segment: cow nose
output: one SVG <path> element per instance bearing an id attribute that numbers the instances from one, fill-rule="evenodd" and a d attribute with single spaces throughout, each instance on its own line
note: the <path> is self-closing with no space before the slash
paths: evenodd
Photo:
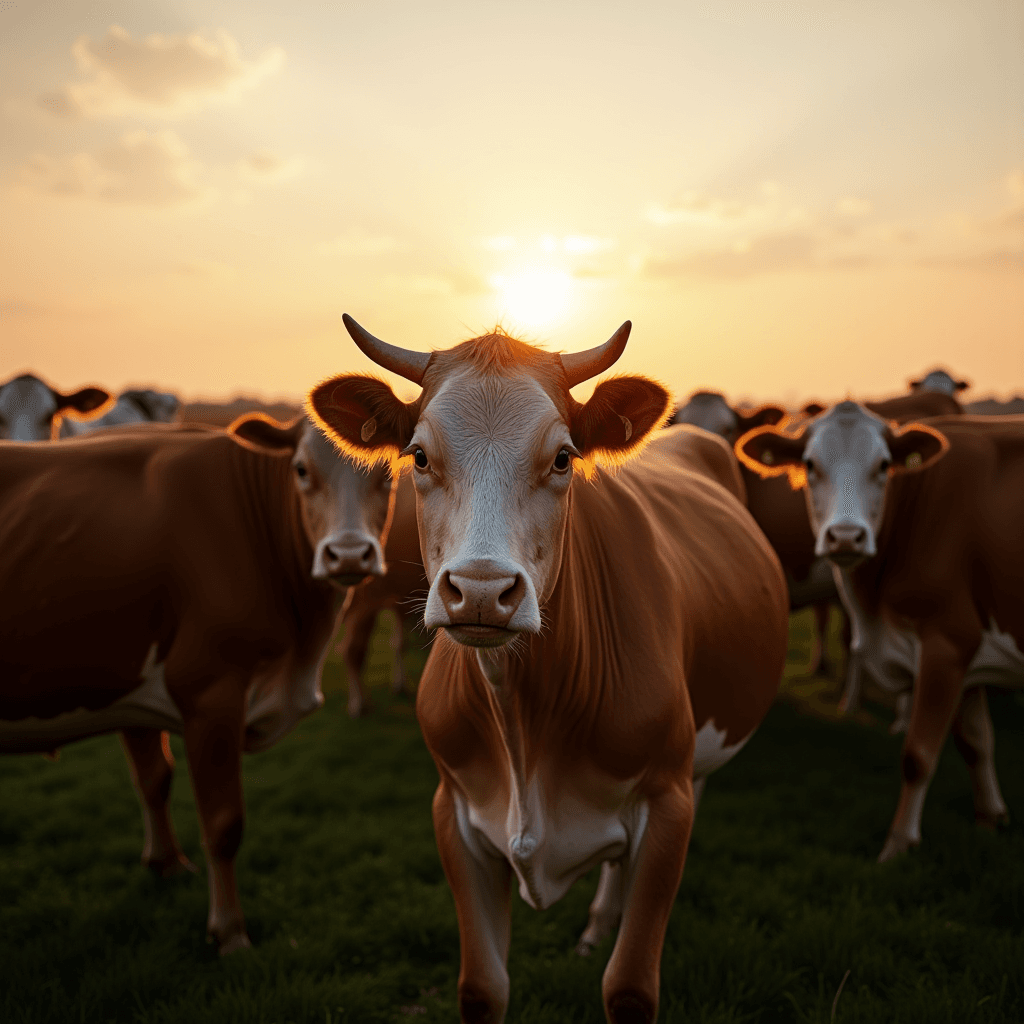
<path id="1" fill-rule="evenodd" d="M 452 568 L 442 573 L 438 583 L 438 593 L 452 624 L 478 625 L 505 628 L 519 607 L 528 590 L 520 572 L 509 573 L 510 567 L 485 559 L 478 559 Z"/>
<path id="2" fill-rule="evenodd" d="M 867 531 L 863 526 L 856 524 L 846 524 L 838 523 L 829 526 L 825 532 L 825 539 L 826 549 L 830 552 L 858 552 L 864 549 L 867 538 Z"/>
<path id="3" fill-rule="evenodd" d="M 321 551 L 324 574 L 327 578 L 379 576 L 384 574 L 378 547 L 371 542 L 365 541 L 349 542 L 333 541 L 324 544 Z"/>

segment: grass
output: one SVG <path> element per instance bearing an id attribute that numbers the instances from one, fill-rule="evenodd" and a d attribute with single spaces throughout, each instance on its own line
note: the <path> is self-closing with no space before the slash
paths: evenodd
<path id="1" fill-rule="evenodd" d="M 0 1022 L 60 1022 L 323 1024 L 455 1020 L 458 935 L 453 906 L 434 847 L 429 808 L 437 774 L 419 736 L 410 704 L 392 700 L 384 687 L 388 653 L 379 635 L 372 655 L 378 711 L 368 720 L 347 719 L 340 667 L 329 665 L 327 706 L 278 746 L 243 763 L 249 817 L 237 875 L 255 949 L 222 960 L 203 939 L 207 900 L 204 878 L 154 880 L 139 864 L 141 820 L 117 738 L 103 737 L 67 747 L 56 764 L 37 756 L 0 758 Z M 661 1021 L 736 1024 L 742 1022 L 968 1024 L 1024 1020 L 1024 831 L 1018 824 L 997 835 L 974 828 L 967 773 L 951 745 L 944 754 L 924 812 L 922 849 L 884 867 L 874 863 L 896 802 L 899 740 L 886 734 L 886 710 L 875 705 L 856 722 L 834 721 L 835 683 L 803 677 L 810 619 L 793 617 L 791 658 L 780 700 L 744 751 L 710 781 L 702 804 L 664 953 Z M 514 898 L 510 1021 L 537 1024 L 601 1022 L 600 979 L 611 941 L 583 960 L 572 952 L 596 884 L 595 872 L 543 915 Z M 1024 816 L 1024 706 L 1014 695 L 991 694 L 1000 776 L 1010 808 Z M 186 853 L 202 864 L 197 825 L 180 742 L 173 743 L 179 766 L 172 813 Z"/>

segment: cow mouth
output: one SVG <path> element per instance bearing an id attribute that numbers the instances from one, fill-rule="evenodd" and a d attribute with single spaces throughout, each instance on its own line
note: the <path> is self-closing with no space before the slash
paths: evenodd
<path id="1" fill-rule="evenodd" d="M 851 550 L 829 552 L 826 556 L 828 560 L 841 569 L 851 569 L 856 567 L 866 560 L 868 556 L 862 552 Z"/>
<path id="2" fill-rule="evenodd" d="M 346 573 L 331 574 L 327 578 L 328 582 L 339 589 L 345 589 L 356 586 L 369 579 L 374 578 L 376 574 L 369 572 L 350 572 Z"/>
<path id="3" fill-rule="evenodd" d="M 496 626 L 491 626 L 479 624 L 455 623 L 444 627 L 452 638 L 462 645 L 474 647 L 498 647 L 507 643 L 517 635 L 518 631 Z"/>

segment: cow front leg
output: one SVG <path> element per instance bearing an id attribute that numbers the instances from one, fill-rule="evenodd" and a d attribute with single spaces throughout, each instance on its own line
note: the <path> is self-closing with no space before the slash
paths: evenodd
<path id="1" fill-rule="evenodd" d="M 966 668 L 974 651 L 966 652 L 941 633 L 933 633 L 922 640 L 919 673 L 914 685 L 912 710 L 901 759 L 902 786 L 896 812 L 886 841 L 878 859 L 884 862 L 919 844 L 921 839 L 920 823 L 926 794 L 955 712 L 960 702 Z"/>
<path id="2" fill-rule="evenodd" d="M 510 866 L 506 860 L 490 855 L 474 839 L 466 816 L 459 810 L 449 786 L 443 780 L 436 791 L 433 803 L 433 821 L 442 865 L 454 897 L 460 933 L 460 971 L 458 985 L 460 1020 L 465 1024 L 501 1024 L 505 1016 L 509 995 L 509 981 L 506 967 L 510 940 Z"/>
<path id="3" fill-rule="evenodd" d="M 647 826 L 636 850 L 631 850 L 623 862 L 623 914 L 618 936 L 603 977 L 602 992 L 607 1019 L 612 1024 L 651 1024 L 657 1016 L 660 979 L 660 964 L 666 928 L 681 878 L 694 817 L 694 801 L 691 781 L 649 800 Z"/>
<path id="4" fill-rule="evenodd" d="M 182 702 L 185 744 L 201 828 L 208 869 L 209 905 L 207 933 L 218 942 L 221 955 L 250 946 L 236 885 L 235 860 L 244 829 L 244 804 L 241 777 L 241 758 L 244 728 L 245 690 L 243 685 L 205 687 L 195 701 Z"/>
<path id="5" fill-rule="evenodd" d="M 371 636 L 376 620 L 376 611 L 356 608 L 344 619 L 344 635 L 340 647 L 340 652 L 345 668 L 348 687 L 348 696 L 347 707 L 349 716 L 354 718 L 363 716 L 374 709 L 362 681 L 362 677 Z"/>
<path id="6" fill-rule="evenodd" d="M 827 659 L 827 634 L 830 604 L 826 601 L 813 604 L 813 622 L 810 659 L 808 665 L 807 674 L 812 676 L 825 671 Z"/>
<path id="7" fill-rule="evenodd" d="M 394 623 L 391 640 L 392 654 L 392 693 L 396 696 L 409 696 L 410 694 L 403 658 L 403 654 L 406 632 L 406 624 L 405 617 L 399 609 L 393 609 Z"/>
<path id="8" fill-rule="evenodd" d="M 146 728 L 133 728 L 121 731 L 120 738 L 128 760 L 133 784 L 142 806 L 144 827 L 142 863 L 162 877 L 167 877 L 184 871 L 197 872 L 197 868 L 180 849 L 171 822 L 168 805 L 175 763 L 170 747 L 168 732 Z"/>
<path id="9" fill-rule="evenodd" d="M 972 784 L 976 822 L 983 827 L 993 828 L 1009 821 L 1008 809 L 1001 792 L 994 764 L 994 733 L 988 707 L 986 690 L 982 685 L 965 690 L 953 723 L 954 741 L 968 768 Z"/>

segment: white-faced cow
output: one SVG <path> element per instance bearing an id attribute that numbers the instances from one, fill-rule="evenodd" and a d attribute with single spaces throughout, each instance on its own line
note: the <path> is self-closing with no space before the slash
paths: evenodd
<path id="1" fill-rule="evenodd" d="M 787 599 L 779 562 L 742 504 L 742 483 L 726 443 L 702 430 L 674 426 L 640 452 L 669 410 L 669 395 L 660 385 L 637 375 L 607 379 L 582 406 L 569 389 L 607 369 L 624 350 L 629 323 L 596 350 L 561 357 L 538 350 L 499 331 L 432 354 L 411 352 L 378 341 L 346 316 L 349 333 L 370 359 L 422 386 L 420 397 L 406 405 L 379 379 L 347 375 L 323 383 L 310 396 L 311 407 L 347 452 L 365 460 L 408 459 L 413 465 L 420 542 L 430 586 L 424 624 L 439 634 L 418 689 L 417 716 L 441 777 L 432 809 L 442 863 L 455 898 L 461 938 L 460 1010 L 463 1021 L 502 1021 L 507 1007 L 511 879 L 533 908 L 547 908 L 592 866 L 603 862 L 602 877 L 580 945 L 587 950 L 622 921 L 602 985 L 605 1010 L 611 1022 L 653 1021 L 657 1011 L 661 947 L 683 867 L 699 790 L 708 774 L 734 756 L 757 727 L 776 693 L 787 646 Z M 597 470 L 598 459 L 622 464 L 617 475 Z"/>
<path id="2" fill-rule="evenodd" d="M 1024 518 L 1024 421 L 1013 418 L 943 417 L 897 429 L 856 403 L 845 401 L 811 423 L 797 438 L 766 427 L 748 434 L 737 443 L 737 454 L 758 474 L 790 474 L 804 488 L 817 551 L 843 569 L 858 603 L 867 615 L 915 631 L 920 647 L 911 714 L 903 751 L 901 796 L 880 860 L 886 860 L 919 843 L 921 814 L 928 785 L 950 725 L 972 775 L 977 820 L 991 825 L 1007 815 L 994 773 L 991 727 L 983 688 L 964 689 L 966 674 L 981 645 L 984 631 L 992 624 L 1020 650 L 1024 649 L 1024 603 L 1019 582 L 1024 574 L 1024 549 L 1020 526 Z"/>
<path id="3" fill-rule="evenodd" d="M 955 398 L 959 392 L 966 390 L 971 386 L 967 380 L 958 380 L 942 368 L 937 368 L 930 371 L 920 379 L 910 381 L 909 385 L 912 391 L 931 391 L 944 394 Z"/>
<path id="4" fill-rule="evenodd" d="M 303 418 L 289 427 L 254 418 L 225 431 L 152 425 L 108 431 L 48 445 L 0 443 L 0 740 L 1 752 L 50 751 L 69 742 L 101 733 L 122 731 L 146 818 L 144 860 L 162 872 L 187 863 L 174 837 L 166 807 L 174 762 L 159 730 L 179 731 L 184 737 L 209 870 L 209 930 L 225 953 L 248 944 L 233 866 L 244 828 L 240 753 L 266 749 L 322 704 L 321 670 L 346 588 L 384 572 L 382 547 L 391 509 L 391 479 L 385 466 L 368 471 L 341 457 L 332 443 Z"/>
<path id="5" fill-rule="evenodd" d="M 149 422 L 169 423 L 175 420 L 180 404 L 178 397 L 171 393 L 160 392 L 150 389 L 128 389 L 121 392 L 112 406 L 100 416 L 87 419 L 80 419 L 70 416 L 62 416 L 58 436 L 62 438 L 78 436 L 100 429 Z"/>
<path id="6" fill-rule="evenodd" d="M 0 384 L 0 439 L 16 441 L 50 441 L 55 417 L 69 412 L 81 415 L 95 414 L 110 402 L 110 395 L 100 388 L 86 387 L 69 394 L 61 393 L 32 374 L 23 374 Z"/>

